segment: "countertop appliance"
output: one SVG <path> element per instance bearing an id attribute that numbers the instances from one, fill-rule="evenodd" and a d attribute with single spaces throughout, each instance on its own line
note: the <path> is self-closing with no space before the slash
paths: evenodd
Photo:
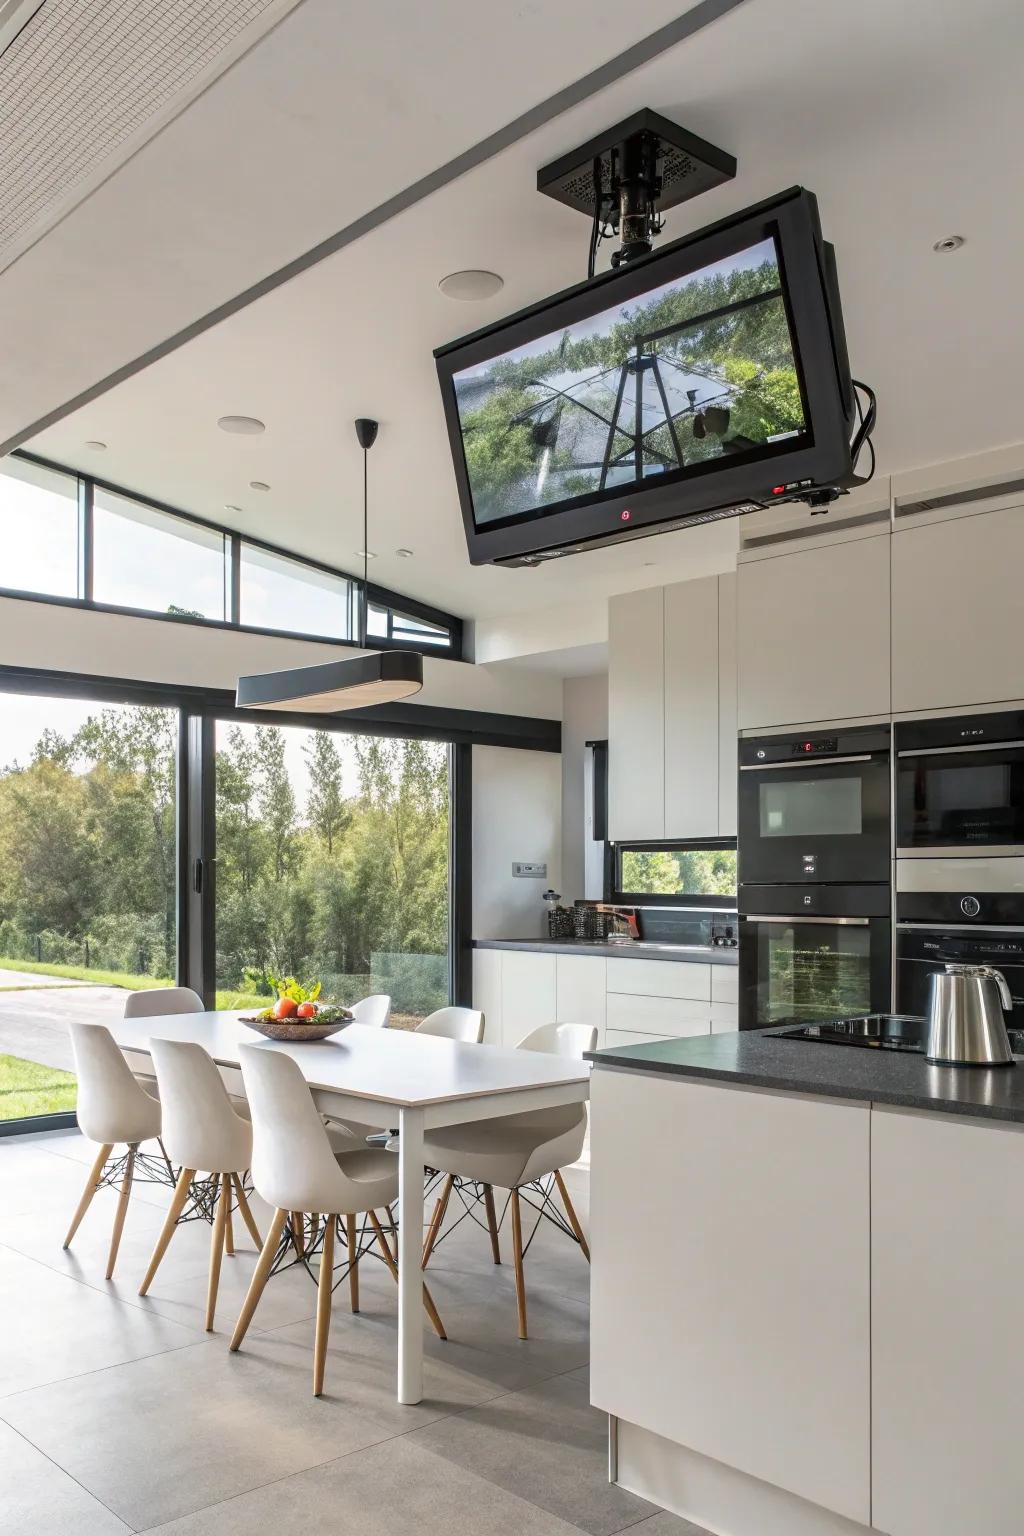
<path id="1" fill-rule="evenodd" d="M 896 772 L 896 838 L 898 858 L 1024 856 L 1024 711 L 1005 711 L 985 714 L 903 722 L 895 726 Z"/>
<path id="2" fill-rule="evenodd" d="M 979 966 L 997 970 L 1004 977 L 1010 993 L 1008 1027 L 1024 1032 L 1024 858 L 898 860 L 896 906 L 896 1008 L 903 1013 L 926 1015 L 930 1003 L 932 975 L 950 964 Z"/>
<path id="3" fill-rule="evenodd" d="M 851 1018 L 839 1018 L 770 1031 L 774 1036 L 796 1040 L 920 1054 L 925 1055 L 928 1036 L 928 1022 L 925 1018 L 881 1013 Z M 1019 1052 L 1024 1051 L 1024 1033 L 1011 1031 L 1010 1044 Z"/>
<path id="4" fill-rule="evenodd" d="M 826 734 L 799 733 L 740 739 L 739 749 L 738 832 L 740 884 L 888 883 L 890 872 L 890 731 L 888 725 L 867 728 L 834 730 Z"/>
<path id="5" fill-rule="evenodd" d="M 926 1055 L 930 1061 L 948 1065 L 971 1066 L 1001 1066 L 1014 1064 L 1003 1011 L 1012 1010 L 1012 1000 L 1006 978 L 995 967 L 947 962 L 942 970 L 931 974 Z"/>

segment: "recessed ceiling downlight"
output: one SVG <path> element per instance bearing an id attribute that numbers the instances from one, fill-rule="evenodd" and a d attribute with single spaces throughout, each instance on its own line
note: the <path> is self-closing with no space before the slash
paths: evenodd
<path id="1" fill-rule="evenodd" d="M 950 235 L 935 242 L 932 248 L 934 252 L 942 254 L 956 251 L 962 248 L 966 242 L 964 237 L 960 235 Z"/>
<path id="2" fill-rule="evenodd" d="M 263 433 L 265 429 L 265 423 L 256 418 L 240 415 L 227 415 L 219 418 L 217 424 L 220 429 L 230 434 L 245 435 L 257 435 Z"/>
<path id="3" fill-rule="evenodd" d="M 83 445 L 88 449 L 95 451 L 105 451 L 108 445 L 104 442 L 99 440 L 87 440 Z"/>
<path id="4" fill-rule="evenodd" d="M 400 547 L 395 550 L 396 557 L 405 558 L 409 558 L 413 557 L 414 553 L 412 549 L 405 547 Z"/>
<path id="5" fill-rule="evenodd" d="M 468 269 L 449 274 L 441 279 L 438 285 L 442 294 L 451 299 L 461 301 L 480 301 L 488 299 L 498 293 L 504 287 L 503 278 L 494 272 L 480 269 Z"/>
<path id="6" fill-rule="evenodd" d="M 269 484 L 260 480 L 253 480 L 248 483 L 251 489 L 261 492 L 268 492 L 271 488 Z"/>

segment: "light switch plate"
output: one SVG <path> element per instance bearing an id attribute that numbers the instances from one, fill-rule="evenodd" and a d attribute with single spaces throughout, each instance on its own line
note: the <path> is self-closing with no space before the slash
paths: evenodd
<path id="1" fill-rule="evenodd" d="M 513 862 L 512 873 L 514 878 L 526 878 L 547 879 L 547 864 L 538 862 Z"/>

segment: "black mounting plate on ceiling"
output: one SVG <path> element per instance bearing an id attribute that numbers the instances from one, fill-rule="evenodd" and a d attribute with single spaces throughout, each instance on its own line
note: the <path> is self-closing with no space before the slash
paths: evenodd
<path id="1" fill-rule="evenodd" d="M 637 134 L 648 132 L 659 140 L 657 167 L 663 186 L 656 205 L 662 211 L 735 178 L 737 163 L 734 157 L 652 110 L 643 109 L 538 171 L 537 190 L 593 218 L 595 211 L 594 160 L 600 158 L 600 180 L 602 197 L 609 196 L 612 186 L 612 155 L 626 140 Z"/>

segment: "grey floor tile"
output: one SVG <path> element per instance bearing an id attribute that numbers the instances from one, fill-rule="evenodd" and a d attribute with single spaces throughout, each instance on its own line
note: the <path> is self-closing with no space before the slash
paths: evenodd
<path id="1" fill-rule="evenodd" d="M 380 1415 L 375 1415 L 372 1390 L 347 1407 L 340 1395 L 319 1402 L 311 1394 L 312 1357 L 307 1349 L 266 1349 L 257 1335 L 251 1347 L 231 1356 L 222 1336 L 201 1345 L 102 1371 L 0 1401 L 0 1414 L 126 1522 L 136 1528 L 167 1521 L 370 1444 L 397 1431 L 396 1413 L 406 1413 L 409 1428 L 423 1422 L 419 1409 L 399 1410 L 392 1393 Z M 149 1326 L 163 1320 L 142 1317 Z"/>
<path id="2" fill-rule="evenodd" d="M 660 1512 L 629 1528 L 628 1536 L 712 1536 L 706 1529 L 665 1511 Z"/>
<path id="3" fill-rule="evenodd" d="M 4 1345 L 0 1357 L 0 1403 L 11 1395 L 130 1361 L 206 1341 L 206 1334 L 142 1311 L 77 1282 L 11 1250 L 0 1248 L 0 1314 L 4 1319 Z"/>
<path id="4" fill-rule="evenodd" d="M 0 1492 L 0 1536 L 56 1536 L 73 1531 L 76 1536 L 123 1536 L 129 1528 L 12 1428 L 0 1422 L 0 1466 L 3 1470 Z"/>
<path id="5" fill-rule="evenodd" d="M 414 1443 L 511 1491 L 527 1490 L 531 1502 L 597 1536 L 611 1536 L 654 1512 L 656 1507 L 607 1482 L 607 1422 L 605 1416 L 590 1407 L 586 1385 L 567 1376 L 492 1401 L 470 1411 L 430 1425 L 412 1436 Z"/>
<path id="6" fill-rule="evenodd" d="M 146 1536 L 250 1536 L 257 1531 L 273 1532 L 275 1536 L 307 1536 L 310 1529 L 320 1529 L 334 1536 L 446 1536 L 459 1531 L 485 1536 L 579 1536 L 579 1529 L 545 1512 L 529 1502 L 430 1453 L 402 1437 L 344 1457 L 229 1502 L 146 1532 Z"/>

